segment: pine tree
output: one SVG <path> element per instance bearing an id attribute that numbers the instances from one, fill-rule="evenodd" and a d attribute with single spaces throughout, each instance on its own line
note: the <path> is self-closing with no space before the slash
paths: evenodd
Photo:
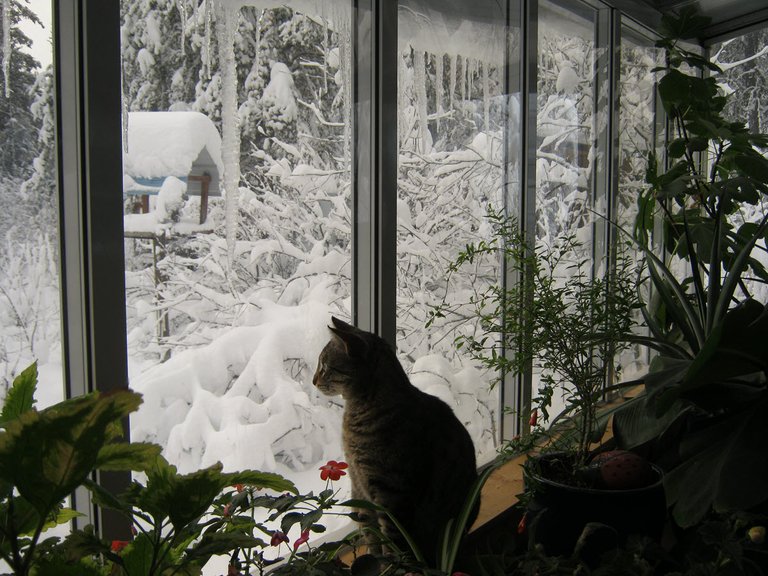
<path id="1" fill-rule="evenodd" d="M 54 102 L 54 83 L 52 66 L 48 66 L 44 72 L 40 74 L 31 90 L 34 100 L 31 105 L 30 110 L 35 123 L 39 125 L 37 146 L 40 151 L 32 164 L 32 175 L 21 185 L 21 199 L 33 208 L 34 219 L 43 229 L 54 235 L 58 220 L 57 213 L 56 175 L 55 171 L 56 161 L 55 156 L 56 152 Z"/>
<path id="2" fill-rule="evenodd" d="M 0 77 L 0 151 L 0 172 L 5 178 L 24 179 L 32 174 L 32 163 L 39 150 L 37 139 L 38 127 L 31 112 L 33 97 L 30 91 L 35 82 L 40 65 L 30 54 L 22 49 L 30 47 L 32 42 L 19 27 L 21 20 L 28 20 L 41 25 L 40 20 L 27 5 L 28 0 L 2 0 L 4 9 L 0 13 L 0 32 L 3 36 L 2 41 L 2 73 Z"/>

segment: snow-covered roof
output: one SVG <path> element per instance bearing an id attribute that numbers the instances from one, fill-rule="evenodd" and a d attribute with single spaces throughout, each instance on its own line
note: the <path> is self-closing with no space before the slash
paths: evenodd
<path id="1" fill-rule="evenodd" d="M 205 161 L 213 163 L 219 174 L 223 174 L 223 164 L 221 158 L 221 137 L 213 122 L 202 113 L 189 111 L 178 111 L 174 112 L 129 112 L 126 149 L 123 160 L 125 173 L 134 178 L 186 177 L 192 170 L 193 164 L 201 157 Z"/>

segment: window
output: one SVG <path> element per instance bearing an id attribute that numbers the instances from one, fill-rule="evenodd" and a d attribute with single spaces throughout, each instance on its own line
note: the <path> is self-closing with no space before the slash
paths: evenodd
<path id="1" fill-rule="evenodd" d="M 227 470 L 255 469 L 276 471 L 296 479 L 306 470 L 314 479 L 318 466 L 330 458 L 340 459 L 340 398 L 326 398 L 312 387 L 312 376 L 318 354 L 330 335 L 327 329 L 332 314 L 348 320 L 351 316 L 352 162 L 354 154 L 352 104 L 352 9 L 346 1 L 321 3 L 322 13 L 300 11 L 289 4 L 266 7 L 182 3 L 148 4 L 123 0 L 121 7 L 123 82 L 125 240 L 127 340 L 131 387 L 144 394 L 144 405 L 132 419 L 132 438 L 162 444 L 165 456 L 185 473 L 221 461 Z"/>
<path id="2" fill-rule="evenodd" d="M 144 394 L 145 404 L 131 421 L 131 439 L 157 441 L 184 472 L 220 461 L 229 469 L 250 467 L 281 472 L 307 487 L 319 461 L 340 457 L 340 401 L 319 396 L 310 384 L 316 358 L 329 336 L 326 326 L 332 313 L 387 336 L 417 385 L 446 399 L 470 428 L 481 460 L 491 458 L 500 440 L 517 432 L 505 422 L 502 406 L 520 408 L 537 384 L 488 388 L 495 375 L 483 373 L 452 346 L 455 331 L 476 329 L 471 322 L 426 324 L 431 304 L 495 283 L 511 282 L 498 262 L 446 283 L 446 265 L 467 242 L 484 238 L 484 210 L 490 204 L 522 219 L 536 242 L 554 242 L 565 233 L 575 233 L 594 274 L 605 272 L 608 235 L 597 217 L 614 207 L 622 221 L 630 222 L 647 152 L 656 146 L 652 68 L 658 55 L 633 25 L 618 26 L 618 13 L 596 0 L 485 1 L 450 5 L 430 0 L 243 3 L 121 1 L 119 13 L 108 2 L 60 0 L 60 119 L 64 244 L 65 355 L 73 394 L 100 387 L 129 385 Z M 619 29 L 622 40 L 621 70 L 612 70 L 611 40 Z M 111 63 L 120 54 L 122 70 Z"/>
<path id="3" fill-rule="evenodd" d="M 724 113 L 726 117 L 746 123 L 748 129 L 753 133 L 767 132 L 768 122 L 768 50 L 765 45 L 768 40 L 768 29 L 762 28 L 713 45 L 709 48 L 713 61 L 721 67 L 723 72 L 718 78 L 718 82 L 725 93 L 735 93 Z M 730 220 L 736 230 L 747 222 L 758 222 L 766 212 L 765 198 L 761 196 L 755 206 L 745 205 L 743 212 L 731 215 Z M 760 279 L 750 279 L 742 286 L 753 297 L 762 303 L 768 300 L 768 286 Z M 764 244 L 758 243 L 758 249 L 752 253 L 764 264 L 768 261 Z"/>
<path id="4" fill-rule="evenodd" d="M 605 151 L 597 148 L 598 119 L 605 116 L 607 108 L 598 109 L 599 90 L 604 87 L 598 74 L 597 10 L 579 3 L 551 2 L 546 0 L 539 3 L 538 11 L 537 86 L 538 91 L 536 126 L 537 145 L 536 154 L 536 224 L 535 237 L 537 245 L 555 246 L 567 235 L 573 234 L 579 244 L 577 258 L 588 261 L 587 275 L 599 258 L 595 228 L 595 213 L 606 214 L 605 197 L 596 195 L 598 160 L 604 157 Z M 563 398 L 553 397 L 551 414 L 556 415 L 566 406 Z M 538 375 L 534 373 L 534 395 L 537 387 Z M 570 262 L 563 262 L 563 266 L 571 266 Z"/>
<path id="5" fill-rule="evenodd" d="M 454 346 L 455 335 L 467 330 L 479 330 L 478 320 L 457 312 L 426 327 L 431 307 L 442 301 L 464 301 L 467 295 L 502 281 L 503 270 L 499 262 L 484 264 L 472 271 L 471 276 L 455 275 L 446 279 L 448 265 L 466 244 L 488 238 L 488 226 L 485 216 L 489 205 L 499 210 L 506 207 L 505 193 L 514 198 L 519 194 L 518 159 L 507 152 L 511 148 L 518 149 L 519 123 L 519 94 L 511 94 L 506 69 L 517 64 L 520 32 L 507 24 L 511 15 L 504 11 L 497 2 L 479 2 L 461 9 L 427 1 L 401 1 L 399 5 L 398 54 L 397 342 L 399 355 L 415 385 L 446 400 L 471 432 L 480 461 L 494 457 L 501 435 L 499 388 L 490 388 L 496 376 L 485 372 Z"/>
<path id="6" fill-rule="evenodd" d="M 15 376 L 33 362 L 38 363 L 39 379 L 37 396 L 38 406 L 46 406 L 61 400 L 65 394 L 62 367 L 61 307 L 60 296 L 59 209 L 56 181 L 55 132 L 55 93 L 53 81 L 52 50 L 49 42 L 51 11 L 51 2 L 38 2 L 33 8 L 22 2 L 5 2 L 0 17 L 10 34 L 4 42 L 0 55 L 3 64 L 0 73 L 0 168 L 0 196 L 3 208 L 0 212 L 0 332 L 0 394 L 4 397 Z"/>

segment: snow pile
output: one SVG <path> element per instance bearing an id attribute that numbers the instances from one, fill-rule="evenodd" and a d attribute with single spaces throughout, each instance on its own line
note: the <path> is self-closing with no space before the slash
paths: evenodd
<path id="1" fill-rule="evenodd" d="M 315 391 L 311 381 L 319 354 L 329 337 L 328 325 L 331 313 L 325 305 L 315 302 L 290 307 L 261 301 L 262 308 L 250 318 L 254 325 L 232 328 L 206 346 L 174 355 L 170 360 L 133 379 L 132 387 L 144 395 L 144 402 L 131 421 L 132 440 L 156 442 L 166 447 L 163 454 L 183 472 L 190 472 L 220 461 L 226 470 L 256 469 L 272 471 L 301 470 L 310 465 L 340 456 L 340 408 Z"/>
<path id="2" fill-rule="evenodd" d="M 169 176 L 186 177 L 203 149 L 207 149 L 209 154 L 216 164 L 219 174 L 223 173 L 223 165 L 221 161 L 221 136 L 212 121 L 202 113 L 187 111 L 176 112 L 132 112 L 128 114 L 127 148 L 123 160 L 125 173 L 135 178 L 155 178 Z"/>

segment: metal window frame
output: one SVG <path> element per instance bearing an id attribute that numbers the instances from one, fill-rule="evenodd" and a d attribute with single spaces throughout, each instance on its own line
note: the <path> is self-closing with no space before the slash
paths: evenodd
<path id="1" fill-rule="evenodd" d="M 354 93 L 353 120 L 354 128 L 353 195 L 353 239 L 352 246 L 353 278 L 352 315 L 353 323 L 360 328 L 378 334 L 394 347 L 396 342 L 396 233 L 397 205 L 397 82 L 398 2 L 389 0 L 355 0 L 355 24 L 353 30 L 354 64 Z"/>
<path id="2" fill-rule="evenodd" d="M 67 397 L 98 391 L 128 388 L 127 368 L 122 210 L 122 186 L 119 3 L 100 0 L 54 0 L 53 21 L 56 103 L 57 162 L 61 236 L 61 275 L 64 377 Z M 128 540 L 130 534 L 130 523 L 115 512 L 93 508 L 87 491 L 80 489 L 73 496 L 73 507 L 85 515 L 75 525 L 93 524 L 104 538 Z M 121 492 L 130 482 L 130 473 L 95 472 L 95 480 L 113 492 Z M 127 420 L 124 425 L 126 439 L 129 433 Z"/>

